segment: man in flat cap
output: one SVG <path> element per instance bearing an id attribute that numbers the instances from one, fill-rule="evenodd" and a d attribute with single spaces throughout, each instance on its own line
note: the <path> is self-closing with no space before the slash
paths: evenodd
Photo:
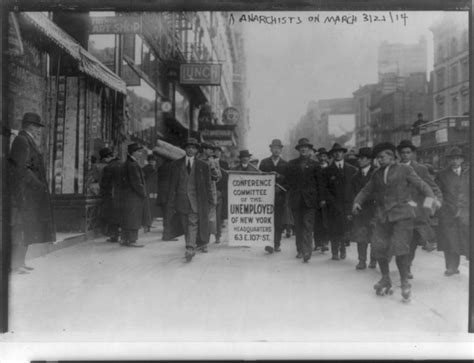
<path id="1" fill-rule="evenodd" d="M 346 244 L 352 224 L 352 218 L 351 209 L 354 196 L 351 181 L 357 170 L 356 168 L 344 160 L 344 155 L 348 150 L 339 144 L 335 143 L 329 153 L 334 158 L 334 162 L 325 169 L 325 187 L 327 191 L 327 198 L 329 221 L 329 228 L 331 243 L 332 260 L 346 259 Z"/>
<path id="2" fill-rule="evenodd" d="M 410 201 L 415 207 L 416 217 L 414 221 L 414 230 L 413 239 L 410 243 L 410 267 L 409 278 L 413 278 L 411 266 L 415 257 L 416 249 L 418 245 L 423 245 L 427 251 L 433 251 L 436 247 L 436 235 L 430 223 L 430 214 L 427 210 L 423 208 L 424 196 L 416 188 L 412 186 L 411 191 L 412 200 Z M 414 160 L 415 156 L 416 148 L 410 140 L 402 140 L 397 147 L 401 163 L 411 166 L 419 177 L 429 185 L 436 197 L 437 205 L 441 207 L 442 198 L 442 194 L 439 188 L 430 174 L 428 169 L 425 165 L 421 164 Z"/>
<path id="3" fill-rule="evenodd" d="M 138 236 L 138 230 L 142 227 L 148 227 L 151 223 L 151 219 L 148 206 L 145 176 L 141 167 L 138 162 L 142 155 L 143 147 L 135 142 L 127 146 L 128 155 L 122 170 L 122 185 L 120 193 L 122 199 L 121 214 L 122 240 L 122 245 L 128 247 L 143 247 L 143 245 L 137 244 Z"/>
<path id="4" fill-rule="evenodd" d="M 395 147 L 391 142 L 383 142 L 374 147 L 373 155 L 377 158 L 380 167 L 357 195 L 354 201 L 352 212 L 357 215 L 362 209 L 367 200 L 374 198 L 376 202 L 375 223 L 372 235 L 372 254 L 378 262 L 383 278 L 373 286 L 379 296 L 391 291 L 391 282 L 389 274 L 389 262 L 394 255 L 400 275 L 402 295 L 405 300 L 409 300 L 411 293 L 411 286 L 408 279 L 410 260 L 410 242 L 413 236 L 413 226 L 415 215 L 414 209 L 409 203 L 411 196 L 411 185 L 415 186 L 425 197 L 434 198 L 434 194 L 431 189 L 415 172 L 410 166 L 396 162 Z"/>
<path id="5" fill-rule="evenodd" d="M 354 217 L 353 223 L 352 238 L 357 244 L 358 254 L 358 262 L 356 269 L 361 270 L 367 268 L 367 252 L 371 237 L 373 228 L 373 221 L 375 214 L 376 201 L 372 198 L 368 198 L 364 203 L 359 214 Z M 373 165 L 373 157 L 372 148 L 368 147 L 362 147 L 357 155 L 359 166 L 358 170 L 351 180 L 354 196 L 365 186 L 372 176 L 376 169 Z M 370 257 L 369 268 L 376 268 L 376 261 L 371 255 Z"/>
<path id="6" fill-rule="evenodd" d="M 444 274 L 448 276 L 459 274 L 460 256 L 463 255 L 469 258 L 469 204 L 470 200 L 469 195 L 469 169 L 462 167 L 465 160 L 465 155 L 459 147 L 452 147 L 446 155 L 448 166 L 437 174 L 436 181 L 442 191 L 444 199 L 438 215 L 439 219 L 439 226 L 438 249 L 444 252 L 446 269 Z"/>
<path id="7" fill-rule="evenodd" d="M 25 274 L 34 269 L 25 265 L 25 261 L 28 245 L 35 243 L 42 243 L 55 241 L 55 231 L 51 199 L 47 180 L 44 160 L 40 150 L 42 131 L 44 127 L 39 114 L 29 112 L 24 114 L 22 121 L 22 128 L 13 141 L 8 160 L 9 187 L 11 191 L 12 215 L 12 239 L 11 270 L 16 273 Z"/>
<path id="8" fill-rule="evenodd" d="M 184 146 L 186 154 L 183 158 L 174 161 L 171 170 L 170 186 L 168 202 L 168 209 L 179 213 L 181 217 L 181 221 L 185 234 L 186 249 L 185 254 L 186 261 L 191 261 L 195 254 L 198 235 L 201 241 L 209 241 L 209 210 L 214 206 L 215 202 L 213 196 L 210 167 L 207 163 L 196 158 L 200 146 L 198 141 L 193 138 L 189 138 Z M 207 246 L 202 246 L 201 250 L 207 251 Z"/>
<path id="9" fill-rule="evenodd" d="M 310 149 L 314 148 L 307 138 L 300 138 L 295 148 L 301 155 L 297 158 L 289 161 L 286 174 L 286 182 L 288 187 L 289 201 L 293 213 L 295 229 L 297 254 L 296 258 L 303 258 L 303 262 L 308 262 L 312 254 L 312 234 L 314 225 L 315 209 L 325 198 L 324 187 L 322 177 L 317 166 L 317 162 L 310 158 Z"/>
<path id="10" fill-rule="evenodd" d="M 285 185 L 286 185 L 285 179 L 286 169 L 288 164 L 285 160 L 281 158 L 281 154 L 283 147 L 282 141 L 278 139 L 274 139 L 269 146 L 271 154 L 270 157 L 262 159 L 259 169 L 264 172 L 270 172 L 275 174 L 275 180 L 281 187 L 275 186 L 274 219 L 274 252 L 280 252 L 281 239 L 283 231 L 283 217 L 285 209 L 286 191 Z"/>

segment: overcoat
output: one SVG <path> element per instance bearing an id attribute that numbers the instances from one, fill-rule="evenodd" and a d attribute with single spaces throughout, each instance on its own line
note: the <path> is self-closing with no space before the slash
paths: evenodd
<path id="1" fill-rule="evenodd" d="M 309 159 L 303 168 L 301 167 L 303 159 L 299 157 L 288 162 L 288 165 L 286 171 L 286 185 L 288 186 L 289 204 L 292 209 L 297 209 L 301 206 L 301 202 L 308 208 L 316 208 L 321 200 L 325 200 L 325 192 L 323 180 L 317 162 L 311 159 Z"/>
<path id="2" fill-rule="evenodd" d="M 137 230 L 144 226 L 151 226 L 151 219 L 147 201 L 148 196 L 147 196 L 145 180 L 143 172 L 138 162 L 129 155 L 122 168 L 122 183 L 121 194 L 122 198 L 121 213 L 121 225 L 123 229 L 133 230 Z"/>
<path id="3" fill-rule="evenodd" d="M 219 159 L 219 166 L 221 170 L 222 177 L 216 184 L 217 191 L 218 197 L 218 202 L 222 202 L 222 219 L 227 219 L 227 213 L 228 215 L 227 207 L 227 203 L 228 197 L 227 193 L 228 183 L 228 173 L 230 166 L 226 161 Z"/>
<path id="4" fill-rule="evenodd" d="M 286 170 L 288 166 L 288 162 L 281 158 L 280 157 L 276 165 L 273 162 L 271 157 L 262 159 L 260 164 L 259 169 L 264 172 L 276 172 L 277 174 L 275 179 L 276 183 L 277 183 L 286 189 Z M 285 212 L 286 193 L 279 187 L 275 186 L 275 222 L 283 225 L 283 219 Z"/>
<path id="5" fill-rule="evenodd" d="M 208 218 L 210 206 L 214 205 L 211 183 L 211 174 L 209 166 L 207 163 L 195 158 L 194 163 L 197 197 L 197 201 L 199 221 L 199 236 L 202 241 L 207 241 L 210 235 Z M 187 195 L 185 190 L 179 190 L 179 178 L 181 169 L 185 167 L 185 157 L 184 157 L 173 162 L 171 169 L 170 187 L 168 201 L 168 209 L 173 212 L 176 211 L 182 213 L 188 211 L 189 207 L 187 199 Z"/>
<path id="6" fill-rule="evenodd" d="M 355 215 L 353 220 L 352 239 L 357 242 L 369 242 L 370 228 L 375 215 L 376 203 L 374 198 L 369 197 L 361 207 L 363 208 L 358 215 Z M 376 168 L 371 165 L 364 177 L 362 170 L 360 168 L 353 177 L 351 181 L 354 196 L 366 185 L 374 173 Z"/>
<path id="7" fill-rule="evenodd" d="M 443 194 L 443 203 L 438 213 L 439 220 L 438 231 L 438 249 L 442 251 L 453 252 L 462 255 L 468 256 L 469 252 L 469 170 L 462 170 L 460 177 L 450 168 L 446 168 L 438 173 L 436 177 L 436 182 L 439 186 Z"/>
<path id="8" fill-rule="evenodd" d="M 352 179 L 358 170 L 354 166 L 347 162 L 344 162 L 344 165 L 341 171 L 334 162 L 324 169 L 324 174 L 325 185 L 327 192 L 327 197 L 329 224 L 330 235 L 337 236 L 347 234 L 352 226 L 352 223 L 348 220 L 347 216 L 351 215 L 354 195 L 352 184 Z"/>
<path id="9" fill-rule="evenodd" d="M 45 169 L 44 160 L 40 151 L 32 137 L 26 132 L 22 130 L 15 138 L 12 145 L 8 161 L 9 161 L 8 167 L 9 185 L 11 191 L 13 231 L 17 237 L 19 232 L 23 236 L 22 241 L 13 241 L 22 243 L 25 245 L 54 241 L 56 238 L 52 206 Z"/>
<path id="10" fill-rule="evenodd" d="M 117 157 L 108 163 L 103 169 L 102 177 L 100 183 L 100 187 L 102 199 L 102 209 L 101 213 L 103 221 L 108 224 L 120 224 L 120 212 L 121 194 L 120 196 L 121 178 L 123 164 Z"/>

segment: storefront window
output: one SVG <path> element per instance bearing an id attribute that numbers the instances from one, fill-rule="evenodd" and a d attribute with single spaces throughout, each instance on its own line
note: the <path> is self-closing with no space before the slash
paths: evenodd
<path id="1" fill-rule="evenodd" d="M 140 81 L 140 86 L 128 87 L 127 100 L 130 120 L 130 132 L 139 138 L 142 132 L 155 126 L 155 101 L 156 93 L 154 89 L 143 80 Z M 151 141 L 150 139 L 145 141 Z"/>
<path id="2" fill-rule="evenodd" d="M 88 48 L 89 52 L 93 54 L 96 57 L 105 65 L 113 71 L 115 70 L 115 34 L 93 34 L 89 36 Z"/>

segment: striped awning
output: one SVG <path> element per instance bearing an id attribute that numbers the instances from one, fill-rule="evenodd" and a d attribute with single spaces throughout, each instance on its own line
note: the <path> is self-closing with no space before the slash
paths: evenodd
<path id="1" fill-rule="evenodd" d="M 73 58 L 78 61 L 78 67 L 80 71 L 99 81 L 105 85 L 121 93 L 126 94 L 126 82 L 108 68 L 95 57 L 85 49 L 73 38 L 53 22 L 44 14 L 40 12 L 23 12 L 24 17 L 60 48 L 67 53 Z"/>

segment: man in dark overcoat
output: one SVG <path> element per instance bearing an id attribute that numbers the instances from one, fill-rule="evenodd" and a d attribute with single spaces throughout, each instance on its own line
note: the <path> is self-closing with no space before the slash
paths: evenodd
<path id="1" fill-rule="evenodd" d="M 145 179 L 143 171 L 138 161 L 144 148 L 136 143 L 131 143 L 128 147 L 127 159 L 124 164 L 122 170 L 122 185 L 120 194 L 122 198 L 121 215 L 122 239 L 122 245 L 128 247 L 143 247 L 143 245 L 137 244 L 138 236 L 138 231 L 142 226 L 145 227 L 151 225 L 151 218 L 149 212 Z"/>
<path id="2" fill-rule="evenodd" d="M 52 206 L 46 174 L 44 159 L 40 150 L 42 131 L 44 127 L 39 114 L 28 112 L 22 118 L 22 128 L 13 141 L 8 159 L 8 182 L 11 193 L 12 233 L 11 270 L 16 273 L 25 274 L 34 269 L 24 264 L 28 245 L 38 243 L 53 242 L 56 238 Z"/>
<path id="3" fill-rule="evenodd" d="M 346 259 L 346 243 L 352 224 L 352 217 L 351 210 L 354 196 L 351 181 L 357 170 L 356 168 L 344 160 L 344 155 L 348 150 L 337 143 L 335 143 L 329 153 L 333 156 L 334 162 L 326 168 L 324 173 L 326 190 L 328 199 L 326 201 L 328 205 L 329 225 L 331 244 L 332 260 Z"/>
<path id="4" fill-rule="evenodd" d="M 185 234 L 186 248 L 185 257 L 188 262 L 194 257 L 198 233 L 200 241 L 209 241 L 209 211 L 214 205 L 213 193 L 211 179 L 211 172 L 208 163 L 197 159 L 196 155 L 200 146 L 198 141 L 193 138 L 189 138 L 184 146 L 186 153 L 184 157 L 173 162 L 168 203 L 169 210 L 178 212 L 181 217 L 181 221 Z M 200 248 L 207 248 L 207 244 Z"/>
<path id="5" fill-rule="evenodd" d="M 370 241 L 373 228 L 373 222 L 376 204 L 374 198 L 368 198 L 364 203 L 359 214 L 354 216 L 353 221 L 352 239 L 357 243 L 358 255 L 358 262 L 356 269 L 361 270 L 367 268 L 367 257 L 368 245 Z M 373 165 L 373 161 L 372 148 L 368 147 L 362 147 L 357 155 L 359 166 L 358 170 L 351 180 L 354 196 L 365 186 L 372 176 L 376 169 Z M 370 257 L 369 268 L 376 268 L 376 261 L 371 255 Z"/>
<path id="6" fill-rule="evenodd" d="M 438 215 L 439 219 L 438 234 L 438 249 L 444 252 L 446 269 L 445 276 L 451 276 L 459 273 L 460 257 L 462 255 L 469 257 L 469 169 L 461 167 L 465 159 L 465 155 L 459 147 L 452 147 L 446 156 L 449 163 L 448 167 L 439 172 L 436 177 L 436 182 L 439 186 L 443 194 L 443 204 L 440 209 Z"/>
<path id="7" fill-rule="evenodd" d="M 297 255 L 296 258 L 303 258 L 303 262 L 308 262 L 312 254 L 312 235 L 314 224 L 315 209 L 325 198 L 324 186 L 322 177 L 317 166 L 317 162 L 310 158 L 310 149 L 314 148 L 307 138 L 301 138 L 295 148 L 301 155 L 297 158 L 289 161 L 286 174 L 286 185 L 288 186 L 289 202 L 293 213 L 295 229 Z"/>
<path id="8" fill-rule="evenodd" d="M 122 170 L 123 164 L 119 158 L 115 157 L 113 151 L 108 148 L 104 148 L 100 152 L 107 155 L 103 158 L 107 164 L 103 169 L 102 176 L 100 182 L 100 186 L 102 201 L 101 217 L 105 225 L 105 229 L 106 235 L 110 238 L 106 241 L 115 243 L 119 241 L 120 231 L 120 208 L 121 198 L 120 194 Z"/>
<path id="9" fill-rule="evenodd" d="M 368 182 L 355 197 L 353 208 L 353 214 L 358 214 L 367 200 L 371 198 L 375 199 L 377 205 L 375 215 L 375 223 L 371 242 L 372 254 L 378 262 L 383 277 L 374 287 L 377 293 L 382 295 L 392 288 L 389 273 L 389 264 L 391 257 L 395 256 L 397 266 L 400 274 L 402 293 L 403 299 L 408 299 L 411 294 L 411 286 L 408 279 L 410 260 L 410 244 L 413 234 L 413 223 L 416 215 L 413 207 L 408 203 L 411 199 L 411 185 L 415 186 L 425 196 L 433 201 L 435 197 L 431 189 L 415 172 L 411 167 L 396 162 L 395 145 L 389 142 L 384 142 L 374 146 L 374 153 L 380 166 Z"/>
<path id="10" fill-rule="evenodd" d="M 432 251 L 436 248 L 436 235 L 430 223 L 430 214 L 423 206 L 424 197 L 413 185 L 411 188 L 412 202 L 415 207 L 416 217 L 414 221 L 414 230 L 413 239 L 410 243 L 410 267 L 409 278 L 413 278 L 411 270 L 411 266 L 415 257 L 416 250 L 419 245 L 425 246 L 425 250 Z M 429 185 L 436 197 L 436 204 L 441 207 L 442 198 L 442 194 L 434 179 L 430 174 L 428 169 L 425 165 L 421 164 L 414 160 L 416 148 L 410 140 L 402 140 L 396 148 L 400 156 L 400 162 L 404 164 L 412 167 L 419 177 Z"/>
<path id="11" fill-rule="evenodd" d="M 256 171 L 256 168 L 254 167 L 250 164 L 250 160 L 252 156 L 252 154 L 250 154 L 249 150 L 240 150 L 239 153 L 239 161 L 238 165 L 233 168 L 233 170 L 240 171 Z"/>
<path id="12" fill-rule="evenodd" d="M 318 206 L 315 211 L 315 218 L 313 238 L 314 238 L 314 252 L 320 249 L 322 253 L 329 250 L 328 246 L 329 242 L 329 225 L 327 209 L 327 205 Z M 317 150 L 316 156 L 318 163 L 318 168 L 324 180 L 324 175 L 325 169 L 329 166 L 328 159 L 328 153 L 326 148 L 322 147 Z"/>
<path id="13" fill-rule="evenodd" d="M 222 177 L 216 183 L 217 195 L 216 218 L 216 239 L 215 243 L 220 243 L 222 234 L 223 220 L 226 219 L 227 213 L 227 188 L 228 178 L 229 164 L 225 161 L 221 159 L 222 153 L 223 152 L 222 147 L 216 145 L 214 152 L 214 157 L 217 162 L 219 166 Z"/>
<path id="14" fill-rule="evenodd" d="M 284 227 L 283 222 L 283 218 L 285 210 L 286 190 L 285 186 L 286 184 L 285 178 L 288 162 L 281 158 L 281 154 L 283 147 L 282 141 L 278 139 L 274 139 L 269 146 L 270 148 L 271 156 L 262 160 L 260 164 L 259 169 L 264 172 L 270 172 L 275 174 L 275 180 L 280 186 L 275 186 L 274 218 L 274 252 L 281 252 L 281 247 L 280 249 L 282 235 Z"/>

